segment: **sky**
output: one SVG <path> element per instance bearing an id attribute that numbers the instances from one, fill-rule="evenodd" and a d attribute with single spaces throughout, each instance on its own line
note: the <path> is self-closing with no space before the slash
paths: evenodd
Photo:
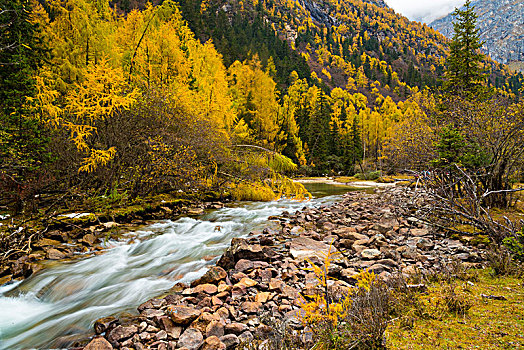
<path id="1" fill-rule="evenodd" d="M 465 3 L 465 0 L 385 0 L 386 3 L 398 13 L 400 13 L 412 20 L 424 22 L 428 24 L 434 20 L 439 18 L 453 11 L 455 7 L 460 6 Z"/>

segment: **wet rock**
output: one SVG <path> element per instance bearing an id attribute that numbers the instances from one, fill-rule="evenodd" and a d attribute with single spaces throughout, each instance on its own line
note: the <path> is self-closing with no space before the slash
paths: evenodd
<path id="1" fill-rule="evenodd" d="M 200 315 L 201 311 L 190 307 L 184 306 L 177 306 L 173 305 L 166 308 L 166 312 L 171 318 L 174 323 L 178 325 L 188 325 Z"/>
<path id="2" fill-rule="evenodd" d="M 113 346 L 106 339 L 102 337 L 97 337 L 90 341 L 88 345 L 84 347 L 84 350 L 112 350 Z"/>
<path id="3" fill-rule="evenodd" d="M 125 327 L 120 325 L 118 325 L 108 334 L 107 339 L 114 345 L 133 336 L 138 330 L 139 329 L 135 326 L 129 326 Z"/>
<path id="4" fill-rule="evenodd" d="M 102 224 L 105 229 L 106 230 L 110 230 L 115 228 L 119 226 L 119 224 L 115 222 L 111 221 L 110 222 L 106 222 Z"/>
<path id="5" fill-rule="evenodd" d="M 94 329 L 97 335 L 105 332 L 113 326 L 118 320 L 118 319 L 112 316 L 108 316 L 108 317 L 101 318 L 95 321 L 94 325 Z"/>
<path id="6" fill-rule="evenodd" d="M 47 250 L 47 258 L 51 260 L 57 260 L 64 259 L 66 256 L 67 255 L 63 252 L 57 249 L 53 248 Z"/>
<path id="7" fill-rule="evenodd" d="M 226 271 L 222 268 L 218 266 L 213 266 L 201 277 L 191 283 L 191 287 L 194 287 L 200 284 L 215 284 L 219 282 L 220 280 L 224 279 L 228 276 L 227 275 Z"/>
<path id="8" fill-rule="evenodd" d="M 232 241 L 231 246 L 222 256 L 217 263 L 217 265 L 225 269 L 230 269 L 234 268 L 236 262 L 241 259 L 252 260 L 260 260 L 262 261 L 266 259 L 266 251 L 258 244 L 248 244 L 247 239 L 239 238 L 233 238 Z"/>
<path id="9" fill-rule="evenodd" d="M 203 335 L 199 330 L 192 328 L 187 328 L 181 335 L 176 345 L 180 348 L 186 348 L 189 350 L 197 350 L 201 347 L 204 342 Z"/>
<path id="10" fill-rule="evenodd" d="M 37 247 L 54 246 L 59 246 L 61 242 L 57 240 L 46 238 L 42 238 L 33 244 L 33 246 Z"/>
<path id="11" fill-rule="evenodd" d="M 93 234 L 89 233 L 89 234 L 84 235 L 82 239 L 82 242 L 86 243 L 87 245 L 91 246 L 95 243 L 96 239 L 96 238 Z"/>
<path id="12" fill-rule="evenodd" d="M 165 314 L 164 313 L 164 312 L 160 310 L 154 309 L 144 309 L 140 314 L 148 318 L 159 317 Z"/>
<path id="13" fill-rule="evenodd" d="M 203 215 L 204 213 L 204 209 L 200 208 L 189 208 L 187 211 L 187 215 L 190 216 L 196 216 Z"/>

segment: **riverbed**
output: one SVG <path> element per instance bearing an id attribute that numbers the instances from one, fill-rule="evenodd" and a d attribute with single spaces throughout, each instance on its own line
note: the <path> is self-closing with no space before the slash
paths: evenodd
<path id="1" fill-rule="evenodd" d="M 278 229 L 278 223 L 268 221 L 268 217 L 282 214 L 285 210 L 292 213 L 305 207 L 316 207 L 336 203 L 348 189 L 342 186 L 313 183 L 306 185 L 315 197 L 311 200 L 302 202 L 286 199 L 265 203 L 257 202 L 240 202 L 228 207 L 212 211 L 196 218 L 184 217 L 177 220 L 164 220 L 123 235 L 121 239 L 106 242 L 107 248 L 103 254 L 69 262 L 59 262 L 51 265 L 21 282 L 0 286 L 0 349 L 55 348 L 65 347 L 77 339 L 78 335 L 89 333 L 95 320 L 101 317 L 127 312 L 136 312 L 136 307 L 146 300 L 164 292 L 178 282 L 189 282 L 204 274 L 208 267 L 216 262 L 219 257 L 227 248 L 234 237 L 244 237 L 253 231 L 258 232 L 266 228 Z"/>

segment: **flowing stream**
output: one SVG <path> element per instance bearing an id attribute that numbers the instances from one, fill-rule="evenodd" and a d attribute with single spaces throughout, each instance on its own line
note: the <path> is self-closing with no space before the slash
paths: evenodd
<path id="1" fill-rule="evenodd" d="M 268 203 L 252 202 L 237 203 L 232 207 L 211 211 L 197 218 L 184 217 L 174 221 L 164 220 L 123 235 L 120 240 L 107 242 L 108 248 L 103 254 L 69 262 L 62 262 L 51 265 L 21 282 L 0 286 L 0 349 L 62 348 L 78 334 L 84 334 L 90 331 L 93 323 L 98 318 L 123 312 L 136 312 L 136 307 L 143 302 L 164 292 L 178 282 L 189 282 L 202 275 L 228 247 L 233 237 L 245 237 L 250 231 L 259 230 L 272 225 L 266 219 L 272 215 L 278 215 L 285 211 L 292 213 L 304 207 L 328 205 L 338 200 L 344 188 L 313 183 L 307 187 L 318 197 L 306 202 L 298 202 L 284 199 Z"/>

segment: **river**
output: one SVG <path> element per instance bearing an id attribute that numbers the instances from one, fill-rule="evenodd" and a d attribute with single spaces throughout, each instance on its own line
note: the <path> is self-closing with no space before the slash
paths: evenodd
<path id="1" fill-rule="evenodd" d="M 267 218 L 285 211 L 294 212 L 304 207 L 328 205 L 337 201 L 346 188 L 322 184 L 309 184 L 308 188 L 316 197 L 306 202 L 283 199 L 271 202 L 244 202 L 209 212 L 197 218 L 184 217 L 173 221 L 163 220 L 124 235 L 117 241 L 107 241 L 107 250 L 102 254 L 68 262 L 54 263 L 23 281 L 0 286 L 0 349 L 56 348 L 66 346 L 76 335 L 88 333 L 97 318 L 124 312 L 136 312 L 136 307 L 143 302 L 164 292 L 178 282 L 189 282 L 204 274 L 210 264 L 214 264 L 229 245 L 233 237 L 243 237 L 254 231 L 273 225 L 278 229 L 278 223 L 268 223 Z"/>

